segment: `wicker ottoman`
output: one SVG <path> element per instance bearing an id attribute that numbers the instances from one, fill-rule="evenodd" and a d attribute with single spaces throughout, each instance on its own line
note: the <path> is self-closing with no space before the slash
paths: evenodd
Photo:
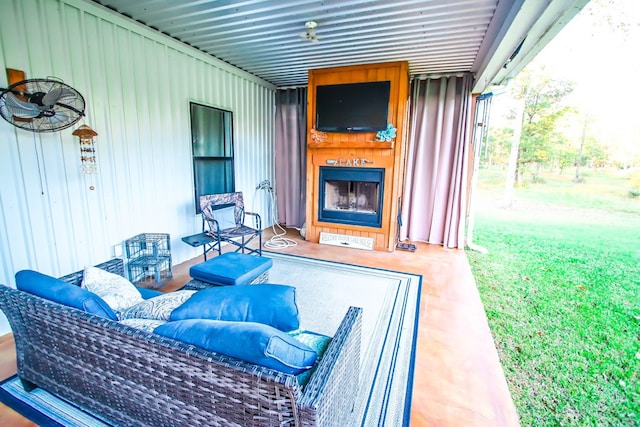
<path id="1" fill-rule="evenodd" d="M 193 266 L 189 269 L 192 280 L 186 283 L 183 289 L 190 290 L 198 290 L 213 286 L 222 286 L 267 283 L 269 278 L 269 269 L 273 266 L 273 261 L 269 258 L 238 253 L 234 252 L 230 252 Z"/>

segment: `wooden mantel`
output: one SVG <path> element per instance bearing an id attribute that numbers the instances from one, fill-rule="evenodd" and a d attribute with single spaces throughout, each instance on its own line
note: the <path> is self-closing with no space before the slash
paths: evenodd
<path id="1" fill-rule="evenodd" d="M 406 153 L 406 119 L 409 90 L 408 62 L 392 62 L 325 69 L 309 70 L 307 121 L 307 177 L 306 240 L 318 243 L 322 232 L 361 237 L 373 239 L 375 250 L 392 251 L 395 247 L 398 200 L 401 197 Z M 383 207 L 381 227 L 370 227 L 322 222 L 318 220 L 319 167 L 340 158 L 345 165 L 352 165 L 355 160 L 357 167 L 385 168 Z M 395 140 L 385 142 L 377 141 L 375 132 L 357 133 L 324 133 L 315 131 L 315 104 L 316 86 L 337 84 L 371 82 L 374 81 L 390 81 L 390 97 L 387 122 L 396 127 L 397 132 Z M 358 159 L 367 159 L 362 164 Z"/>

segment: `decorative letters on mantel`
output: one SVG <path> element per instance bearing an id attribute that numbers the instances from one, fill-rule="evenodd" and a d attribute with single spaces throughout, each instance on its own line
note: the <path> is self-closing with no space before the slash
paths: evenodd
<path id="1" fill-rule="evenodd" d="M 333 166 L 356 167 L 362 167 L 368 164 L 373 164 L 374 161 L 364 158 L 360 158 L 354 157 L 346 160 L 341 158 L 337 159 L 326 159 L 326 163 Z"/>

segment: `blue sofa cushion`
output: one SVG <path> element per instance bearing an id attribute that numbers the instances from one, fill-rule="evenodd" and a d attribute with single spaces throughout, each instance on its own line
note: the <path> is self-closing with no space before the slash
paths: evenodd
<path id="1" fill-rule="evenodd" d="M 189 319 L 200 319 L 254 322 L 266 324 L 283 331 L 291 331 L 299 328 L 299 314 L 296 299 L 296 291 L 294 287 L 282 285 L 268 284 L 244 285 L 229 287 L 214 287 L 198 291 L 170 314 L 169 321 L 175 321 Z"/>
<path id="2" fill-rule="evenodd" d="M 220 285 L 238 285 L 247 284 L 271 268 L 273 264 L 273 259 L 232 252 L 229 252 L 199 264 L 190 267 L 190 276 L 195 279 L 208 283 Z"/>
<path id="3" fill-rule="evenodd" d="M 113 320 L 118 319 L 115 313 L 104 300 L 95 294 L 85 289 L 50 276 L 31 270 L 23 270 L 16 273 L 15 277 L 17 289 L 21 290 L 55 302 L 79 309 L 89 313 Z"/>
<path id="4" fill-rule="evenodd" d="M 314 365 L 317 356 L 314 350 L 283 332 L 267 325 L 253 322 L 238 322 L 193 319 L 166 323 L 156 328 L 154 332 L 160 335 L 176 339 L 189 344 L 282 372 L 297 375 L 310 368 Z"/>
<path id="5" fill-rule="evenodd" d="M 158 296 L 163 295 L 163 292 L 156 290 L 153 289 L 136 286 L 137 289 L 140 293 L 143 299 L 147 300 L 148 299 Z"/>

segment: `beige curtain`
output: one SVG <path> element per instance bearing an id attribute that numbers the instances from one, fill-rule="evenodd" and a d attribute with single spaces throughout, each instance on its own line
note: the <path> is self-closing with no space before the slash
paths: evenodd
<path id="1" fill-rule="evenodd" d="M 296 88 L 276 91 L 275 148 L 276 155 L 275 162 L 275 188 L 277 201 L 278 223 L 292 227 L 301 227 L 305 221 L 306 197 L 306 124 L 307 88 Z"/>
<path id="2" fill-rule="evenodd" d="M 464 248 L 464 233 L 468 187 L 468 152 L 471 142 L 468 132 L 471 112 L 471 91 L 473 79 L 469 73 L 460 77 L 451 77 L 413 81 L 410 113 L 411 125 L 407 158 L 407 168 L 401 214 L 403 222 L 400 232 L 400 239 L 440 244 L 448 248 Z"/>

